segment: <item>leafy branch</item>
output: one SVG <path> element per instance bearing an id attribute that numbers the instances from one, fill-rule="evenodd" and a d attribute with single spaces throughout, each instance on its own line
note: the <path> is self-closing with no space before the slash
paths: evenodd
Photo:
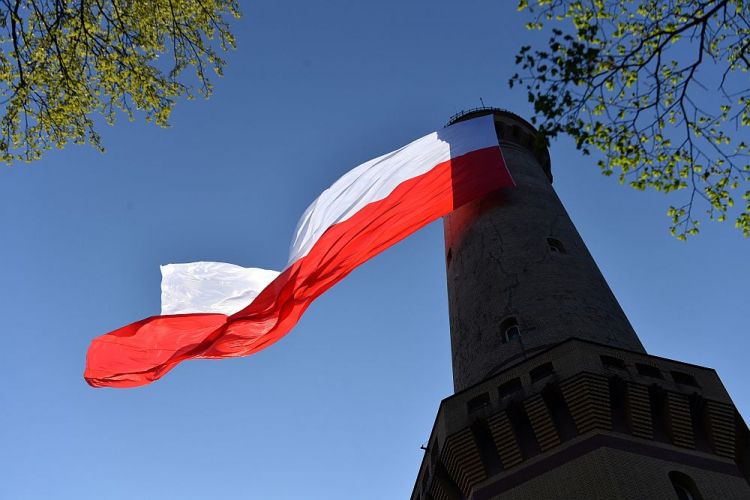
<path id="1" fill-rule="evenodd" d="M 745 0 L 536 0 L 533 4 L 520 0 L 519 10 L 527 9 L 535 16 L 528 29 L 543 29 L 546 23 L 562 23 L 563 29 L 553 28 L 545 51 L 523 46 L 515 59 L 524 74 L 514 74 L 509 85 L 524 84 L 537 115 L 533 119 L 544 141 L 566 133 L 586 155 L 597 149 L 604 155 L 598 163 L 604 175 L 618 174 L 620 181 L 640 190 L 651 188 L 667 193 L 685 188 L 691 192 L 683 204 L 668 208 L 672 234 L 683 240 L 698 233 L 697 201 L 704 204 L 710 220 L 725 220 L 730 212 L 735 218 L 735 225 L 746 237 L 750 235 L 750 169 L 747 133 L 750 126 L 750 54 L 750 27 Z M 744 200 L 735 207 L 735 198 Z"/>
<path id="2" fill-rule="evenodd" d="M 45 150 L 73 143 L 89 143 L 103 152 L 101 137 L 95 130 L 93 116 L 98 113 L 113 125 L 119 110 L 133 120 L 137 111 L 143 112 L 146 119 L 166 128 L 177 98 L 194 99 L 194 87 L 183 80 L 182 72 L 189 67 L 194 68 L 197 81 L 197 92 L 209 97 L 213 89 L 209 74 L 211 70 L 221 77 L 225 63 L 218 53 L 235 48 L 235 40 L 229 29 L 229 19 L 241 17 L 236 0 L 158 0 L 146 2 L 135 0 L 0 0 L 0 160 L 10 163 L 20 160 L 32 161 L 40 158 Z M 165 54 L 169 59 L 158 60 Z"/>

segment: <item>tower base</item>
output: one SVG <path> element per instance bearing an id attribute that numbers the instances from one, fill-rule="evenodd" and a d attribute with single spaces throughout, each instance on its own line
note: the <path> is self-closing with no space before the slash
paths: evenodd
<path id="1" fill-rule="evenodd" d="M 573 338 L 561 343 L 448 398 L 441 403 L 411 499 L 415 500 L 568 499 L 750 499 L 750 433 L 714 370 L 636 352 L 619 349 Z"/>

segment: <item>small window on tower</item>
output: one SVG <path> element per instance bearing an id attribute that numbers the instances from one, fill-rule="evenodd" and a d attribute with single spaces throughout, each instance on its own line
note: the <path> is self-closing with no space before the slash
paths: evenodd
<path id="1" fill-rule="evenodd" d="M 504 398 L 512 394 L 521 390 L 522 386 L 519 378 L 515 378 L 511 380 L 504 383 L 499 386 L 498 391 L 500 399 Z"/>
<path id="2" fill-rule="evenodd" d="M 559 253 L 564 254 L 566 253 L 564 246 L 561 241 L 558 240 L 553 238 L 547 238 L 548 245 L 551 252 Z"/>
<path id="3" fill-rule="evenodd" d="M 471 399 L 467 403 L 467 409 L 469 413 L 471 413 L 477 410 L 490 404 L 489 393 L 483 393 Z"/>
<path id="4" fill-rule="evenodd" d="M 668 474 L 675 492 L 679 500 L 702 500 L 702 497 L 694 480 L 685 474 L 677 471 L 673 471 Z"/>
<path id="5" fill-rule="evenodd" d="M 671 374 L 675 382 L 682 385 L 686 385 L 695 387 L 699 387 L 699 385 L 695 378 L 691 375 L 679 372 L 673 371 L 672 370 Z"/>
<path id="6" fill-rule="evenodd" d="M 636 362 L 635 366 L 639 374 L 649 377 L 657 379 L 662 379 L 664 378 L 659 368 L 654 366 L 637 363 Z"/>
<path id="7" fill-rule="evenodd" d="M 507 343 L 521 336 L 521 331 L 516 318 L 512 317 L 508 318 L 502 322 L 500 328 L 503 342 Z"/>
<path id="8" fill-rule="evenodd" d="M 554 368 L 552 362 L 547 362 L 531 370 L 529 374 L 530 374 L 531 382 L 534 383 L 554 373 Z"/>
<path id="9" fill-rule="evenodd" d="M 611 357 L 612 356 L 601 355 L 600 358 L 602 363 L 605 367 L 618 369 L 623 370 L 627 370 L 626 366 L 625 361 L 619 358 Z"/>

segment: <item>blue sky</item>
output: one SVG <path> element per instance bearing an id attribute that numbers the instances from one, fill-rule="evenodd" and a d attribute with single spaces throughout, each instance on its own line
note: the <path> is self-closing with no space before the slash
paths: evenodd
<path id="1" fill-rule="evenodd" d="M 318 300 L 289 336 L 267 350 L 244 359 L 185 362 L 156 384 L 134 390 L 92 390 L 82 379 L 86 349 L 92 337 L 159 312 L 159 264 L 210 259 L 279 270 L 284 264 L 295 223 L 309 203 L 339 176 L 356 165 L 442 127 L 455 112 L 485 103 L 531 116 L 523 91 L 506 87 L 517 48 L 531 39 L 512 1 L 382 2 L 358 5 L 345 1 L 241 3 L 245 18 L 235 24 L 239 49 L 227 57 L 229 65 L 210 100 L 179 103 L 169 130 L 127 119 L 103 130 L 106 154 L 81 146 L 48 153 L 42 162 L 0 168 L 0 262 L 3 266 L 0 302 L 3 334 L 0 425 L 0 499 L 350 499 L 405 498 L 410 494 L 440 400 L 452 394 L 448 321 L 441 221 L 435 223 L 370 261 Z M 750 415 L 750 389 L 746 386 L 747 328 L 748 241 L 728 223 L 702 225 L 702 235 L 685 244 L 668 236 L 666 209 L 679 200 L 630 190 L 599 174 L 595 162 L 561 139 L 550 148 L 556 189 L 649 353 L 715 368 L 744 416 Z"/>

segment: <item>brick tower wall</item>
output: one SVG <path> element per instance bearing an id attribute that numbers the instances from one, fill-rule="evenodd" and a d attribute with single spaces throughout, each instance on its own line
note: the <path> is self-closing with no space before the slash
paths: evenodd
<path id="1" fill-rule="evenodd" d="M 534 128 L 520 118 L 507 112 L 494 111 L 497 131 L 504 158 L 517 185 L 460 208 L 444 218 L 447 275 L 454 384 L 455 391 L 461 391 L 530 356 L 570 338 L 576 338 L 645 353 L 641 343 L 552 187 L 548 152 L 537 146 Z M 521 336 L 508 342 L 503 336 L 502 325 L 507 324 L 514 317 L 521 331 Z M 551 249 L 548 237 L 563 245 Z M 470 114 L 461 119 L 470 119 L 478 114 Z"/>

